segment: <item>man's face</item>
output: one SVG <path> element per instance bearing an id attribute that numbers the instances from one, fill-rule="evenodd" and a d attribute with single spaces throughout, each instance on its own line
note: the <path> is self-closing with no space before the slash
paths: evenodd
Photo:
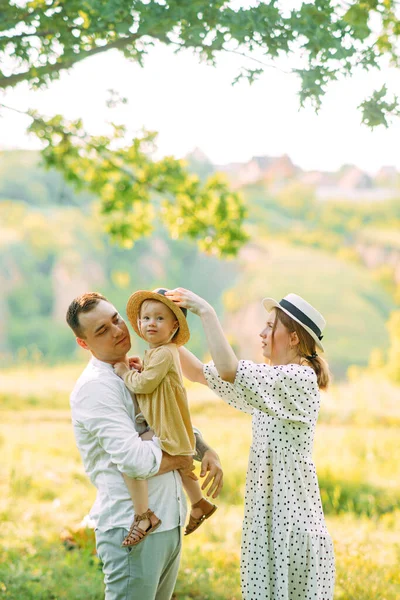
<path id="1" fill-rule="evenodd" d="M 126 324 L 113 305 L 106 301 L 100 300 L 98 304 L 89 312 L 79 314 L 79 321 L 82 331 L 82 338 L 77 337 L 77 341 L 80 346 L 91 351 L 96 358 L 107 363 L 113 364 L 124 359 L 131 346 L 130 335 Z"/>

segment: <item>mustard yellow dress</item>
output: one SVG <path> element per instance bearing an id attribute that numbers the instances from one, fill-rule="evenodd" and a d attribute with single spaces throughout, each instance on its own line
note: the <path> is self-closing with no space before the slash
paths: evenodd
<path id="1" fill-rule="evenodd" d="M 173 342 L 162 346 L 145 351 L 142 372 L 130 371 L 125 374 L 123 379 L 126 386 L 131 392 L 135 393 L 140 409 L 149 425 L 154 431 L 159 441 L 161 449 L 171 455 L 192 455 L 195 451 L 195 439 L 191 422 L 186 391 L 184 387 L 177 346 Z"/>

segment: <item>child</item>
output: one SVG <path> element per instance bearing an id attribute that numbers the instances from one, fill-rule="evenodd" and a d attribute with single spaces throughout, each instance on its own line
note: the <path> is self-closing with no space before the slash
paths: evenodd
<path id="1" fill-rule="evenodd" d="M 186 309 L 181 309 L 165 296 L 166 289 L 158 289 L 152 292 L 138 291 L 130 297 L 127 306 L 127 315 L 137 334 L 148 342 L 149 348 L 145 352 L 142 371 L 130 370 L 128 365 L 122 362 L 114 364 L 115 371 L 124 381 L 127 388 L 136 395 L 136 399 L 144 418 L 157 437 L 162 450 L 171 455 L 193 455 L 195 451 L 195 442 L 181 370 L 177 347 L 184 344 L 189 340 L 190 334 L 186 319 Z M 123 475 L 133 502 L 135 511 L 135 519 L 123 543 L 124 546 L 135 546 L 160 525 L 161 521 L 148 506 L 148 489 L 146 480 L 136 480 Z M 203 497 L 199 482 L 187 473 L 181 473 L 182 482 L 191 502 L 192 506 L 189 522 L 185 530 L 185 535 L 190 534 L 215 512 L 217 507 Z M 153 434 L 148 432 L 141 439 L 151 439 Z"/>

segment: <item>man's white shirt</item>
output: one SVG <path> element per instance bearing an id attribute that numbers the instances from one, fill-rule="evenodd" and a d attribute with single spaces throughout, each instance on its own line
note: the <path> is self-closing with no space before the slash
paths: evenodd
<path id="1" fill-rule="evenodd" d="M 186 513 L 186 499 L 183 493 L 181 478 L 178 472 L 174 471 L 153 477 L 158 472 L 162 456 L 161 450 L 157 444 L 151 441 L 142 441 L 136 429 L 133 401 L 122 380 L 115 374 L 112 366 L 92 357 L 76 384 L 70 398 L 73 428 L 77 446 L 81 455 L 86 472 L 97 489 L 97 497 L 89 515 L 98 530 L 103 532 L 118 527 L 129 529 L 132 522 L 134 513 L 133 504 L 123 479 L 122 473 L 134 478 L 148 479 L 149 506 L 163 522 L 155 533 L 172 529 L 185 523 Z"/>

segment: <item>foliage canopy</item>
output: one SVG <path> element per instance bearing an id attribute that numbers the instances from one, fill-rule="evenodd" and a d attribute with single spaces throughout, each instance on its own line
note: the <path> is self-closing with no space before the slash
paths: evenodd
<path id="1" fill-rule="evenodd" d="M 399 47 L 400 26 L 395 0 L 355 0 L 344 3 L 327 0 L 298 3 L 292 8 L 273 0 L 239 7 L 225 0 L 156 0 L 31 0 L 27 2 L 7 3 L 2 1 L 0 11 L 0 88 L 11 88 L 24 81 L 34 88 L 45 86 L 83 59 L 114 49 L 143 66 L 147 55 L 157 43 L 170 45 L 178 52 L 189 49 L 213 66 L 221 52 L 232 52 L 249 58 L 255 66 L 241 68 L 235 80 L 246 79 L 250 82 L 262 75 L 268 65 L 263 61 L 289 57 L 301 81 L 300 104 L 310 101 L 318 110 L 329 83 L 352 73 L 357 68 L 378 69 L 387 57 L 396 68 L 400 62 Z M 125 242 L 149 233 L 155 212 L 154 196 L 163 198 L 161 217 L 173 236 L 186 236 L 201 241 L 203 249 L 223 255 L 234 255 L 246 239 L 243 229 L 245 211 L 239 196 L 231 193 L 225 181 L 215 177 L 203 185 L 187 173 L 183 164 L 171 158 L 153 162 L 149 149 L 154 147 L 154 135 L 147 132 L 130 143 L 112 150 L 115 140 L 121 140 L 125 132 L 123 127 L 116 127 L 111 137 L 92 137 L 84 131 L 81 122 L 68 123 L 61 115 L 48 119 L 31 111 L 32 123 L 30 130 L 45 142 L 44 158 L 47 165 L 56 166 L 77 187 L 84 187 L 100 196 L 108 230 L 116 238 Z M 390 117 L 400 114 L 397 97 L 390 98 L 385 86 L 378 90 L 371 90 L 371 95 L 360 106 L 363 122 L 369 126 L 387 125 Z"/>

